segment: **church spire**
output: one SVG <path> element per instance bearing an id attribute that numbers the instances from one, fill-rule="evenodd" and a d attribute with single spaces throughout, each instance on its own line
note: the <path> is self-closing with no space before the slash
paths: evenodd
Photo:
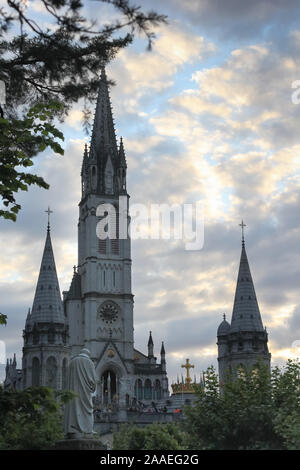
<path id="1" fill-rule="evenodd" d="M 100 158 L 105 156 L 104 154 L 109 150 L 115 155 L 117 155 L 117 145 L 114 124 L 111 104 L 110 100 L 108 83 L 104 67 L 103 66 L 101 73 L 99 85 L 99 89 L 92 133 L 90 157 L 94 159 Z"/>
<path id="2" fill-rule="evenodd" d="M 239 269 L 232 316 L 230 332 L 241 331 L 264 331 L 260 312 L 256 296 L 254 285 L 251 274 L 245 246 L 244 233 L 244 229 L 245 225 L 243 221 L 240 225 L 242 228 L 242 246 Z"/>
<path id="3" fill-rule="evenodd" d="M 50 224 L 48 219 L 47 233 L 45 245 L 41 263 L 39 275 L 31 314 L 28 319 L 32 323 L 40 323 L 44 322 L 49 323 L 53 322 L 58 323 L 65 323 L 65 322 L 61 298 L 55 263 L 50 234 Z"/>
<path id="4" fill-rule="evenodd" d="M 101 195 L 111 195 L 126 194 L 126 161 L 124 148 L 122 138 L 118 149 L 109 91 L 109 86 L 104 67 L 101 72 L 97 102 L 96 106 L 90 146 L 89 152 L 86 145 L 84 152 L 81 175 L 82 179 L 82 198 L 91 193 Z"/>

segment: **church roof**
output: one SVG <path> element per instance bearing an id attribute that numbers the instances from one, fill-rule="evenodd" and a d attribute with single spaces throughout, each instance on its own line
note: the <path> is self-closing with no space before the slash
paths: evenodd
<path id="1" fill-rule="evenodd" d="M 245 243 L 243 239 L 242 244 L 242 248 L 236 289 L 232 316 L 230 332 L 245 331 L 264 331 L 260 312 L 256 296 L 254 285 L 251 274 L 245 247 Z"/>
<path id="2" fill-rule="evenodd" d="M 39 275 L 36 288 L 34 300 L 31 313 L 28 317 L 28 322 L 33 323 L 37 322 L 39 323 L 43 322 L 50 323 L 52 322 L 57 323 L 65 323 L 64 315 L 56 269 L 50 234 L 49 224 L 48 226 L 45 245 L 41 263 Z"/>
<path id="3" fill-rule="evenodd" d="M 99 88 L 92 133 L 91 144 L 90 157 L 95 158 L 99 157 L 109 149 L 110 149 L 116 157 L 118 153 L 112 110 L 107 79 L 104 66 L 101 73 Z"/>
<path id="4" fill-rule="evenodd" d="M 68 300 L 76 300 L 81 299 L 81 277 L 79 273 L 74 269 L 74 272 L 69 291 L 68 292 L 66 298 Z"/>
<path id="5" fill-rule="evenodd" d="M 219 326 L 217 332 L 217 336 L 222 336 L 227 335 L 230 329 L 230 325 L 225 318 L 225 314 L 223 320 Z"/>

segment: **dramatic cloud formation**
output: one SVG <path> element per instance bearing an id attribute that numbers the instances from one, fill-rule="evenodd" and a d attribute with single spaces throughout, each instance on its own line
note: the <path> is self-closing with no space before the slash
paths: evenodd
<path id="1" fill-rule="evenodd" d="M 171 380 L 182 373 L 181 364 L 189 356 L 197 374 L 211 364 L 217 365 L 216 331 L 224 312 L 230 320 L 240 253 L 240 233 L 238 225 L 242 217 L 246 222 L 246 245 L 263 321 L 268 330 L 273 363 L 280 363 L 288 357 L 300 356 L 295 341 L 300 340 L 300 215 L 300 136 L 299 132 L 300 106 L 292 103 L 292 83 L 300 78 L 300 32 L 295 22 L 299 15 L 299 1 L 192 1 L 167 0 L 161 7 L 161 12 L 169 14 L 169 25 L 158 30 L 158 37 L 152 52 L 148 52 L 138 43 L 121 52 L 106 72 L 117 84 L 111 91 L 117 134 L 123 136 L 128 165 L 128 189 L 132 203 L 203 203 L 205 222 L 205 243 L 201 251 L 186 251 L 183 242 L 171 240 L 135 240 L 132 244 L 133 274 L 133 292 L 135 296 L 135 347 L 145 351 L 151 329 L 157 357 L 163 340 L 166 348 L 168 372 Z M 23 208 L 16 224 L 1 220 L 0 310 L 8 315 L 8 325 L 1 328 L 0 339 L 5 340 L 9 356 L 16 352 L 20 364 L 23 328 L 28 309 L 32 304 L 45 237 L 46 211 L 49 204 L 54 211 L 52 219 L 52 237 L 61 290 L 68 289 L 77 255 L 77 224 L 81 162 L 85 137 L 81 129 L 81 113 L 78 105 L 71 112 L 63 128 L 67 136 L 65 156 L 40 155 L 35 169 L 52 185 L 48 192 L 34 188 L 19 197 Z M 158 8 L 155 1 L 140 2 L 146 7 Z"/>

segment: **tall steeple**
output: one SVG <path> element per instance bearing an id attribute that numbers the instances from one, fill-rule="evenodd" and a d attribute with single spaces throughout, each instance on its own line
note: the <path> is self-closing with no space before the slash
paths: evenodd
<path id="1" fill-rule="evenodd" d="M 107 79 L 105 69 L 103 66 L 101 73 L 99 85 L 99 89 L 92 132 L 91 143 L 90 158 L 100 158 L 105 155 L 108 150 L 115 155 L 117 155 L 117 144 L 115 132 L 114 123 Z"/>
<path id="2" fill-rule="evenodd" d="M 41 322 L 52 322 L 65 323 L 64 314 L 57 275 L 50 233 L 50 226 L 48 221 L 47 234 L 40 269 L 39 275 L 36 288 L 35 295 L 31 312 L 29 319 L 30 323 Z"/>
<path id="3" fill-rule="evenodd" d="M 114 396 L 118 404 L 120 421 L 124 422 L 124 415 L 133 395 L 137 398 L 148 402 L 168 396 L 168 384 L 165 361 L 165 354 L 162 354 L 162 364 L 158 364 L 154 353 L 153 340 L 150 332 L 148 346 L 148 356 L 134 349 L 133 307 L 134 303 L 131 281 L 131 239 L 129 235 L 130 222 L 129 207 L 129 197 L 126 186 L 127 165 L 123 139 L 117 141 L 109 95 L 109 84 L 103 67 L 101 74 L 90 147 L 86 146 L 83 153 L 82 176 L 82 197 L 79 203 L 78 238 L 78 259 L 70 289 L 64 296 L 64 305 L 69 324 L 69 342 L 73 356 L 84 347 L 90 350 L 91 356 L 96 362 L 96 371 L 100 384 L 97 393 L 103 405 Z"/>
<path id="4" fill-rule="evenodd" d="M 89 194 L 106 195 L 116 195 L 122 193 L 126 193 L 126 165 L 125 154 L 122 139 L 118 150 L 114 123 L 111 104 L 109 93 L 109 86 L 104 67 L 103 67 L 100 75 L 98 96 L 95 113 L 91 141 L 89 152 L 85 146 L 82 168 L 82 198 Z"/>
<path id="5" fill-rule="evenodd" d="M 251 274 L 245 247 L 244 235 L 242 238 L 242 247 L 236 289 L 231 324 L 231 332 L 238 331 L 262 331 L 264 330 L 255 291 L 254 285 Z"/>
<path id="6" fill-rule="evenodd" d="M 23 387 L 38 386 L 48 386 L 54 389 L 63 389 L 66 376 L 66 367 L 69 359 L 70 349 L 68 346 L 68 327 L 62 303 L 50 233 L 50 215 L 52 211 L 48 208 L 48 222 L 46 238 L 31 314 L 28 310 L 25 327 L 23 334 L 24 340 L 22 369 L 23 373 Z"/>
<path id="7" fill-rule="evenodd" d="M 242 229 L 242 247 L 238 275 L 232 315 L 231 324 L 226 321 L 225 313 L 223 320 L 219 326 L 217 333 L 218 343 L 218 357 L 220 384 L 223 383 L 228 371 L 232 373 L 242 364 L 248 368 L 256 364 L 258 360 L 262 360 L 266 365 L 270 366 L 270 360 L 271 356 L 268 350 L 268 336 L 265 328 L 264 329 L 255 291 L 245 247 L 244 228 L 246 226 L 243 221 L 240 225 Z"/>

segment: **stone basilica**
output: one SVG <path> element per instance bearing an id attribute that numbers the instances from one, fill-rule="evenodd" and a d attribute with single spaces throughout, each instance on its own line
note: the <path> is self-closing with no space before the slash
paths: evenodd
<path id="1" fill-rule="evenodd" d="M 126 187 L 127 166 L 122 137 L 118 145 L 115 133 L 107 79 L 104 68 L 101 75 L 90 146 L 85 146 L 81 171 L 82 195 L 79 204 L 78 239 L 78 259 L 69 290 L 61 297 L 51 240 L 50 225 L 48 221 L 45 245 L 32 308 L 28 313 L 23 334 L 24 340 L 22 370 L 16 368 L 16 358 L 7 362 L 4 387 L 20 389 L 41 385 L 59 389 L 65 388 L 69 360 L 84 347 L 90 350 L 99 381 L 95 401 L 100 410 L 109 406 L 116 414 L 116 421 L 128 421 L 128 409 L 148 406 L 154 402 L 171 406 L 169 394 L 164 343 L 160 347 L 160 363 L 155 356 L 152 336 L 150 331 L 146 354 L 134 349 L 133 296 L 131 289 L 131 242 L 129 237 L 120 237 L 119 217 L 115 219 L 115 237 L 101 239 L 97 236 L 96 229 L 100 219 L 97 207 L 109 204 L 114 207 L 117 215 L 123 210 L 126 231 L 130 222 L 128 209 L 129 197 Z M 226 370 L 243 364 L 252 365 L 260 356 L 269 365 L 270 359 L 267 344 L 268 340 L 266 331 L 263 327 L 245 248 L 244 236 L 231 325 L 224 319 L 217 331 L 219 372 L 221 384 Z M 120 199 L 125 202 L 120 208 Z M 178 387 L 177 394 L 183 394 Z"/>
<path id="2" fill-rule="evenodd" d="M 69 290 L 61 297 L 51 240 L 49 223 L 32 309 L 28 313 L 23 335 L 24 339 L 22 372 L 16 369 L 15 359 L 6 365 L 6 387 L 13 381 L 17 388 L 42 385 L 58 389 L 65 388 L 68 363 L 71 357 L 77 354 L 84 347 L 90 350 L 100 380 L 95 401 L 122 410 L 129 406 L 134 399 L 146 404 L 169 397 L 164 344 L 160 347 L 160 363 L 155 356 L 153 339 L 150 331 L 147 354 L 134 349 L 133 302 L 131 287 L 131 243 L 129 237 L 121 239 L 118 235 L 119 230 L 118 217 L 116 219 L 116 238 L 99 239 L 95 230 L 100 218 L 95 214 L 99 205 L 110 204 L 114 207 L 118 216 L 120 195 L 125 202 L 126 222 L 130 223 L 128 212 L 129 196 L 126 189 L 126 176 L 127 168 L 123 142 L 117 144 L 106 75 L 103 68 L 101 76 L 90 147 L 85 146 L 81 173 L 82 183 L 82 196 L 79 205 L 78 238 L 78 261 Z"/>

